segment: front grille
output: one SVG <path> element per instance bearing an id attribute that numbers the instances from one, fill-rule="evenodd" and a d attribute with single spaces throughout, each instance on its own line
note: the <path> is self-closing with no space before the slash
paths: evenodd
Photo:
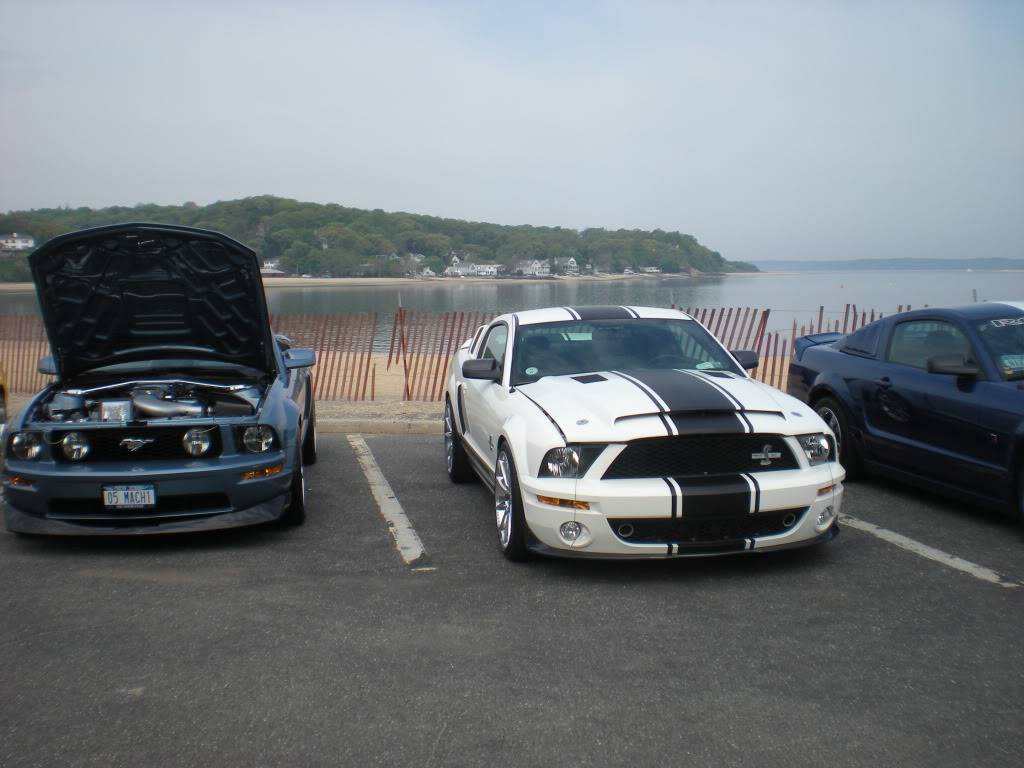
<path id="1" fill-rule="evenodd" d="M 797 526 L 806 511 L 806 507 L 715 519 L 688 520 L 684 518 L 613 518 L 608 521 L 616 535 L 624 542 L 643 544 L 660 543 L 687 544 L 742 543 L 745 539 L 782 533 Z"/>
<path id="2" fill-rule="evenodd" d="M 84 429 L 75 431 L 85 435 L 90 445 L 89 453 L 81 463 L 124 461 L 146 461 L 195 458 L 186 453 L 181 440 L 190 427 L 144 427 L 136 428 Z M 213 427 L 208 433 L 212 440 L 212 447 L 202 458 L 218 457 L 221 453 L 222 448 L 219 428 Z M 55 460 L 70 463 L 59 444 L 67 432 L 54 432 L 52 450 Z M 153 441 L 131 452 L 121 444 L 123 440 L 133 438 Z"/>
<path id="3" fill-rule="evenodd" d="M 66 498 L 54 499 L 49 502 L 48 518 L 63 520 L 81 524 L 124 525 L 136 525 L 147 522 L 157 524 L 170 518 L 176 519 L 202 517 L 230 510 L 230 500 L 226 494 L 194 494 L 188 495 L 158 497 L 156 506 L 142 509 L 126 509 L 106 508 L 100 498 Z"/>
<path id="4" fill-rule="evenodd" d="M 772 434 L 707 434 L 643 439 L 630 442 L 604 473 L 603 479 L 666 477 L 694 477 L 793 469 L 799 467 L 796 459 L 783 437 Z M 762 464 L 762 459 L 751 456 L 768 452 L 782 454 L 777 458 L 771 458 L 769 464 Z"/>

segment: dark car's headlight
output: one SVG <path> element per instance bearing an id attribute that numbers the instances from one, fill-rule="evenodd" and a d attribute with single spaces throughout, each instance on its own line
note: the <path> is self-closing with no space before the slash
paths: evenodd
<path id="1" fill-rule="evenodd" d="M 555 448 L 547 452 L 541 463 L 539 476 L 544 477 L 573 478 L 582 477 L 597 458 L 605 449 L 606 445 L 585 444 L 587 445 L 568 445 L 564 447 Z"/>
<path id="2" fill-rule="evenodd" d="M 797 438 L 811 466 L 821 464 L 829 461 L 832 454 L 831 440 L 824 433 L 818 433 L 814 434 L 797 436 Z"/>
<path id="3" fill-rule="evenodd" d="M 64 454 L 70 461 L 80 461 L 86 457 L 90 449 L 90 445 L 85 435 L 80 432 L 69 432 L 61 439 L 61 447 Z"/>
<path id="4" fill-rule="evenodd" d="M 34 460 L 39 458 L 42 452 L 42 439 L 38 432 L 19 432 L 12 435 L 9 441 L 10 451 L 16 458 L 24 460 Z"/>
<path id="5" fill-rule="evenodd" d="M 272 449 L 276 443 L 276 435 L 274 431 L 271 427 L 264 425 L 248 426 L 242 430 L 242 444 L 245 450 L 251 453 L 263 453 Z"/>

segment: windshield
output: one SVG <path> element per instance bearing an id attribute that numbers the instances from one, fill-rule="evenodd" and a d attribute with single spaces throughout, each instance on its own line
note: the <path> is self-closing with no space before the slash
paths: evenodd
<path id="1" fill-rule="evenodd" d="M 989 320 L 977 325 L 980 337 L 993 359 L 1003 378 L 1008 380 L 1024 378 L 1024 316 Z"/>
<path id="2" fill-rule="evenodd" d="M 743 374 L 728 354 L 702 326 L 691 320 L 633 319 L 627 320 L 574 321 L 521 326 L 517 333 L 512 375 L 512 384 L 523 384 L 535 381 L 544 376 L 567 375 L 606 370 L 663 369 L 726 370 Z"/>

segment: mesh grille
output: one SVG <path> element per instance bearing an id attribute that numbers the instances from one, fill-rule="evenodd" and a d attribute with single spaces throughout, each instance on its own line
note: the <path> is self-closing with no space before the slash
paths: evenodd
<path id="1" fill-rule="evenodd" d="M 632 518 L 608 519 L 612 529 L 621 540 L 631 543 L 657 543 L 694 544 L 740 542 L 751 537 L 777 534 L 794 528 L 806 512 L 806 508 L 797 508 L 722 519 L 687 520 L 683 518 L 668 519 Z M 620 531 L 623 526 L 632 526 L 632 531 L 628 537 Z"/>
<path id="2" fill-rule="evenodd" d="M 602 476 L 606 479 L 701 476 L 771 471 L 798 468 L 798 463 L 782 436 L 770 434 L 692 435 L 638 440 L 628 444 Z M 761 464 L 764 459 L 751 456 L 766 453 L 773 455 L 778 452 L 781 456 L 770 458 L 770 464 Z"/>
<path id="3" fill-rule="evenodd" d="M 177 427 L 146 427 L 142 428 L 120 428 L 87 430 L 74 430 L 86 436 L 90 446 L 89 453 L 81 463 L 113 461 L 149 461 L 167 459 L 189 459 L 194 458 L 185 452 L 182 439 L 189 428 Z M 212 440 L 211 449 L 202 458 L 218 457 L 222 449 L 219 428 L 214 428 L 208 433 Z M 59 443 L 67 432 L 56 432 L 53 439 L 57 444 L 52 446 L 53 457 L 58 461 L 71 463 L 65 456 Z M 153 440 L 132 451 L 122 444 L 122 440 L 131 439 Z"/>

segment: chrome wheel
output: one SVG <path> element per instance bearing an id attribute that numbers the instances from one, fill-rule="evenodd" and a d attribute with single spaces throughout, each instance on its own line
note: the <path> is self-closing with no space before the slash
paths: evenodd
<path id="1" fill-rule="evenodd" d="M 454 428 L 451 408 L 450 403 L 446 403 L 443 418 L 444 442 L 447 469 L 449 473 L 452 473 L 454 464 Z"/>
<path id="2" fill-rule="evenodd" d="M 503 449 L 498 456 L 495 472 L 495 515 L 500 544 L 503 549 L 507 549 L 512 536 L 512 513 L 513 507 L 511 469 L 509 459 L 506 453 Z"/>
<path id="3" fill-rule="evenodd" d="M 842 446 L 843 438 L 841 426 L 838 416 L 832 408 L 828 406 L 824 406 L 816 410 L 819 416 L 834 433 L 836 442 L 836 450 L 837 456 L 842 456 Z"/>

